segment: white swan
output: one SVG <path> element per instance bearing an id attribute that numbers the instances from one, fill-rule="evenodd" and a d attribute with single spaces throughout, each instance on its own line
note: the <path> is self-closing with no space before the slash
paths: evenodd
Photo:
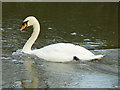
<path id="1" fill-rule="evenodd" d="M 20 28 L 21 31 L 27 27 L 29 26 L 33 26 L 33 32 L 31 36 L 24 46 L 22 50 L 22 52 L 35 55 L 39 57 L 40 58 L 44 59 L 48 61 L 59 62 L 66 62 L 71 61 L 75 59 L 85 60 L 89 60 L 87 61 L 94 59 L 100 59 L 105 55 L 94 55 L 93 53 L 86 49 L 80 46 L 68 43 L 59 43 L 46 46 L 40 49 L 35 50 L 31 50 L 32 45 L 33 45 L 37 38 L 39 34 L 40 30 L 40 25 L 37 19 L 33 16 L 31 16 L 27 17 L 23 22 L 21 30 Z"/>

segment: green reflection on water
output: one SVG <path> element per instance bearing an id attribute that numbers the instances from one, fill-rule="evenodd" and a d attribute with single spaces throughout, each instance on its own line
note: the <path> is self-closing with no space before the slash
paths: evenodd
<path id="1" fill-rule="evenodd" d="M 32 3 L 28 2 L 20 3 L 21 2 L 11 3 L 3 2 L 3 23 L 5 20 L 14 19 L 20 19 L 19 23 L 17 24 L 21 25 L 22 20 L 27 16 L 32 15 L 36 16 L 39 20 L 41 24 L 41 34 L 40 39 L 44 39 L 49 40 L 58 39 L 56 42 L 70 42 L 83 43 L 84 41 L 84 39 L 90 39 L 91 42 L 95 42 L 98 40 L 102 40 L 99 42 L 105 42 L 103 43 L 107 44 L 105 48 L 114 48 L 118 47 L 118 34 L 117 11 L 117 4 L 116 2 L 112 3 L 111 2 L 105 3 L 94 3 L 90 2 L 92 3 L 85 2 L 87 3 L 78 2 L 76 3 L 64 2 L 55 3 L 57 2 L 52 3 L 44 2 L 36 2 Z M 70 34 L 75 32 L 76 33 L 78 34 L 75 37 Z M 6 24 L 3 24 L 3 27 L 6 27 Z M 7 22 L 7 24 L 12 23 L 12 20 L 11 22 Z M 52 30 L 48 30 L 48 28 L 52 28 Z M 22 37 L 26 37 L 24 33 Z M 31 32 L 31 30 L 27 30 L 30 32 Z M 58 38 L 62 38 L 62 40 L 60 39 Z M 39 42 L 40 40 L 36 41 Z M 20 27 L 15 27 L 18 28 Z"/>

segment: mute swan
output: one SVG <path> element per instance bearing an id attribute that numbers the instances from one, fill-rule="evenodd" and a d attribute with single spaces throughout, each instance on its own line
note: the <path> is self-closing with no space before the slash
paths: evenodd
<path id="1" fill-rule="evenodd" d="M 40 49 L 32 50 L 31 49 L 32 46 L 36 40 L 39 34 L 40 30 L 40 25 L 37 19 L 33 16 L 30 16 L 28 17 L 24 20 L 22 24 L 22 28 L 20 29 L 21 31 L 27 27 L 29 26 L 33 26 L 33 32 L 31 36 L 25 44 L 22 50 L 22 52 L 35 55 L 38 56 L 38 57 L 48 61 L 59 62 L 66 62 L 71 61 L 75 59 L 83 60 L 84 62 L 84 60 L 88 61 L 94 59 L 100 59 L 105 55 L 94 55 L 93 53 L 86 49 L 80 46 L 68 43 L 59 43 L 46 46 Z"/>

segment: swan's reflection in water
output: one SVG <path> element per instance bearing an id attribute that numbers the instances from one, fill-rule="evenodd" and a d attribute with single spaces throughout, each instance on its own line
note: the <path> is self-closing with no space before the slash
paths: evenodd
<path id="1" fill-rule="evenodd" d="M 26 69 L 25 78 L 27 80 L 22 80 L 22 87 L 27 88 L 38 88 L 38 85 L 40 80 L 40 76 L 37 76 L 40 74 L 37 74 L 37 69 L 33 66 L 34 60 L 33 59 L 25 58 L 24 57 L 25 63 L 24 61 L 24 65 Z"/>

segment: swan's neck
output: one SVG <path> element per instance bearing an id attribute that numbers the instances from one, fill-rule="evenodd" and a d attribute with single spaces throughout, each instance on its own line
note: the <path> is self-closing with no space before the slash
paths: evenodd
<path id="1" fill-rule="evenodd" d="M 40 26 L 39 22 L 36 22 L 33 26 L 33 32 L 31 36 L 25 44 L 22 50 L 22 52 L 27 53 L 29 53 L 31 50 L 32 45 L 33 45 L 37 38 L 39 34 L 40 30 Z"/>

